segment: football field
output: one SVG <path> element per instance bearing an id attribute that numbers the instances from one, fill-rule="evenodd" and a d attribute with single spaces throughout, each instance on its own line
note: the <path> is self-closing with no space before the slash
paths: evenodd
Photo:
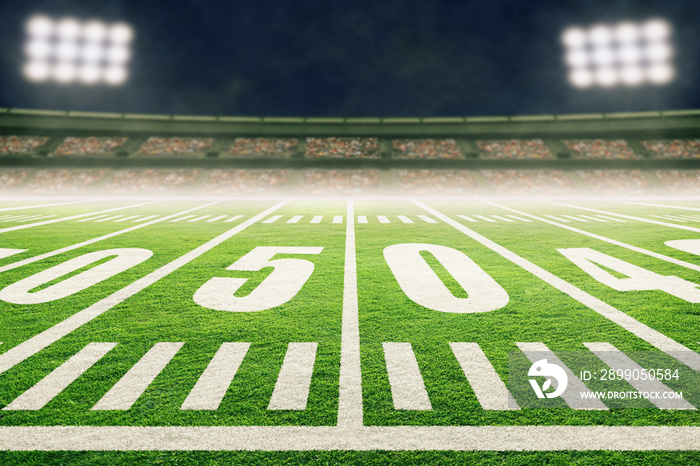
<path id="1" fill-rule="evenodd" d="M 0 457 L 3 463 L 44 464 L 147 461 L 334 462 L 582 462 L 692 462 L 700 460 L 700 211 L 699 201 L 682 200 L 490 199 L 481 200 L 311 199 L 192 200 L 126 199 L 92 201 L 3 199 L 0 209 Z M 532 372 L 543 359 L 560 369 L 566 379 Z"/>

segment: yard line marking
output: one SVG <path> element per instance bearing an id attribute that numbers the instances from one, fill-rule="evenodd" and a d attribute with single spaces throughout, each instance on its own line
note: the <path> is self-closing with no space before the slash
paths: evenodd
<path id="1" fill-rule="evenodd" d="M 345 428 L 356 429 L 363 426 L 363 412 L 359 322 L 356 254 L 354 220 L 354 205 L 351 199 L 348 203 L 347 211 L 344 276 L 343 302 L 339 383 L 338 426 Z"/>
<path id="2" fill-rule="evenodd" d="M 289 202 L 285 200 L 280 202 L 249 219 L 170 262 L 88 307 L 0 355 L 0 374 L 1 374 L 55 342 L 151 285 L 237 234 Z"/>
<path id="3" fill-rule="evenodd" d="M 228 216 L 226 215 L 220 215 L 208 220 L 206 220 L 206 223 L 210 223 L 215 222 L 224 218 Z"/>
<path id="4" fill-rule="evenodd" d="M 35 218 L 40 217 L 42 216 L 40 215 L 21 215 L 17 216 L 13 216 L 9 218 L 2 220 L 3 223 L 6 222 L 37 219 Z"/>
<path id="5" fill-rule="evenodd" d="M 662 216 L 660 215 L 648 215 L 651 217 L 664 219 L 662 220 L 669 220 L 678 221 L 683 223 L 687 223 L 689 221 L 685 219 L 680 219 L 680 218 L 669 215 Z"/>
<path id="6" fill-rule="evenodd" d="M 480 215 L 474 215 L 474 217 L 481 219 L 487 222 L 494 223 L 496 223 L 496 221 L 487 217 Z"/>
<path id="7" fill-rule="evenodd" d="M 90 343 L 77 353 L 5 407 L 4 410 L 38 410 L 42 408 L 52 400 L 117 345 L 117 343 Z"/>
<path id="8" fill-rule="evenodd" d="M 685 215 L 677 215 L 677 217 L 685 219 L 692 221 L 700 221 L 700 220 L 697 216 Z"/>
<path id="9" fill-rule="evenodd" d="M 550 201 L 543 201 L 551 204 L 588 211 L 611 216 L 620 217 L 630 220 L 634 220 L 649 223 L 695 232 L 700 232 L 700 228 L 682 225 L 680 225 L 634 216 L 610 212 L 594 209 L 582 207 L 561 203 Z"/>
<path id="10" fill-rule="evenodd" d="M 76 224 L 77 223 L 87 222 L 90 221 L 95 220 L 101 218 L 108 217 L 108 215 L 98 215 L 98 216 L 77 220 Z"/>
<path id="11" fill-rule="evenodd" d="M 650 203 L 639 202 L 627 201 L 619 201 L 629 204 L 641 205 L 646 206 L 659 207 L 675 209 L 684 210 L 696 211 L 700 211 L 700 208 L 683 206 L 671 205 L 660 204 Z"/>
<path id="12" fill-rule="evenodd" d="M 0 273 L 9 270 L 50 257 L 94 243 L 140 229 L 169 219 L 175 217 L 213 205 L 222 201 L 216 201 L 197 207 L 195 207 L 181 212 L 150 221 L 150 222 L 137 225 L 105 235 L 52 251 L 25 259 L 17 262 L 0 267 Z M 158 217 L 157 215 L 150 217 Z"/>
<path id="13" fill-rule="evenodd" d="M 302 410 L 306 409 L 317 349 L 317 343 L 313 342 L 297 343 L 290 342 L 267 410 Z"/>
<path id="14" fill-rule="evenodd" d="M 131 220 L 136 219 L 140 217 L 142 217 L 142 215 L 133 215 L 135 216 L 126 217 L 122 219 L 117 220 L 113 223 L 118 223 L 128 221 L 126 220 Z"/>
<path id="15" fill-rule="evenodd" d="M 570 222 L 572 221 L 559 218 L 552 215 L 544 215 L 542 216 L 547 217 L 555 220 L 556 221 L 566 223 L 572 223 Z"/>
<path id="16" fill-rule="evenodd" d="M 493 251 L 586 306 L 590 309 L 636 336 L 699 372 L 700 372 L 700 354 L 693 352 L 683 345 L 640 322 L 630 316 L 533 263 L 470 229 L 447 216 L 418 201 L 412 201 L 417 205 Z"/>
<path id="17" fill-rule="evenodd" d="M 275 222 L 283 216 L 281 215 L 275 215 L 261 222 L 262 223 L 266 224 L 270 224 Z"/>
<path id="18" fill-rule="evenodd" d="M 314 216 L 310 222 L 312 224 L 317 224 L 322 222 L 323 216 L 321 215 L 316 215 L 318 216 Z"/>
<path id="19" fill-rule="evenodd" d="M 381 215 L 378 215 L 377 217 L 380 223 L 385 224 L 391 223 L 389 219 L 385 216 Z"/>
<path id="20" fill-rule="evenodd" d="M 432 410 L 432 408 L 414 352 L 410 343 L 402 343 L 384 342 L 382 344 L 384 351 L 386 365 L 391 389 L 394 408 L 398 410 Z"/>
<path id="21" fill-rule="evenodd" d="M 397 215 L 397 217 L 401 222 L 405 224 L 410 223 L 414 223 L 411 219 L 406 216 L 401 215 Z"/>
<path id="22" fill-rule="evenodd" d="M 144 222 L 150 219 L 158 217 L 160 215 L 152 215 L 139 219 L 135 220 L 131 223 L 139 223 Z"/>
<path id="23" fill-rule="evenodd" d="M 100 214 L 113 212 L 121 210 L 132 209 L 138 207 L 157 203 L 162 201 L 149 201 L 149 202 L 114 208 L 91 213 L 81 214 L 49 220 L 45 220 L 37 222 L 0 229 L 0 233 L 2 233 L 46 225 L 75 219 L 88 217 Z"/>
<path id="24" fill-rule="evenodd" d="M 450 343 L 451 348 L 463 371 L 474 393 L 482 408 L 486 410 L 505 410 L 520 409 L 503 382 L 477 343 Z"/>
<path id="25" fill-rule="evenodd" d="M 212 215 L 206 215 L 198 217 L 197 218 L 186 221 L 189 223 L 200 221 L 206 219 L 210 217 L 212 217 Z"/>
<path id="26" fill-rule="evenodd" d="M 459 217 L 472 223 L 478 223 L 478 221 L 471 218 L 467 216 L 463 215 L 456 215 Z"/>
<path id="27" fill-rule="evenodd" d="M 342 224 L 343 218 L 343 216 L 334 216 L 332 222 L 334 224 Z"/>
<path id="28" fill-rule="evenodd" d="M 490 217 L 497 219 L 495 220 L 500 220 L 505 222 L 514 223 L 514 221 L 510 219 L 508 219 L 504 217 L 496 215 L 491 215 Z"/>
<path id="29" fill-rule="evenodd" d="M 190 218 L 195 217 L 195 215 L 188 215 L 181 217 L 170 221 L 170 223 L 174 223 L 178 222 L 183 221 Z"/>
<path id="30" fill-rule="evenodd" d="M 671 219 L 683 222 L 683 221 L 688 222 L 689 220 L 681 216 L 675 215 L 667 215 L 666 217 Z"/>
<path id="31" fill-rule="evenodd" d="M 567 389 L 561 396 L 568 406 L 576 410 L 608 410 L 608 408 L 601 400 L 594 397 L 591 391 L 544 343 L 534 342 L 516 343 L 519 348 L 526 356 L 530 361 L 534 363 L 542 359 L 546 359 L 548 363 L 553 363 L 561 367 L 567 375 L 568 379 L 568 384 Z M 552 387 L 557 388 L 557 379 L 552 379 Z M 583 393 L 587 393 L 584 397 Z"/>
<path id="32" fill-rule="evenodd" d="M 579 215 L 580 218 L 588 219 L 591 220 L 604 223 L 607 223 L 607 221 L 603 219 L 598 218 L 591 216 L 583 215 Z"/>
<path id="33" fill-rule="evenodd" d="M 598 342 L 586 343 L 583 344 L 607 365 L 612 369 L 625 371 L 629 369 L 631 371 L 636 370 L 642 373 L 643 368 L 610 343 Z M 640 392 L 650 392 L 673 393 L 674 391 L 657 379 L 650 379 L 644 380 L 632 378 L 624 380 Z M 660 409 L 687 410 L 695 410 L 696 408 L 686 400 L 681 398 L 664 398 L 649 398 L 648 400 Z"/>
<path id="34" fill-rule="evenodd" d="M 182 347 L 185 343 L 161 342 L 155 344 L 92 408 L 92 410 L 129 410 L 133 405 Z"/>
<path id="35" fill-rule="evenodd" d="M 92 202 L 92 200 L 82 200 L 80 201 L 75 201 L 59 203 L 45 204 L 40 205 L 24 206 L 0 208 L 0 212 L 13 211 L 18 210 L 38 208 L 47 207 L 59 206 L 75 204 L 83 203 Z"/>
<path id="36" fill-rule="evenodd" d="M 430 217 L 425 215 L 418 215 L 416 216 L 427 223 L 434 224 L 440 223 Z"/>
<path id="37" fill-rule="evenodd" d="M 626 221 L 624 220 L 612 217 L 610 217 L 602 215 L 596 215 L 596 217 L 597 217 L 608 220 L 622 223 L 626 223 Z"/>
<path id="38" fill-rule="evenodd" d="M 114 220 L 125 216 L 123 215 L 117 215 L 115 216 L 109 217 L 98 220 L 95 221 L 95 223 L 105 222 L 110 220 Z"/>
<path id="39" fill-rule="evenodd" d="M 561 217 L 565 217 L 573 220 L 582 222 L 587 223 L 590 221 L 580 218 L 569 215 L 560 215 Z"/>
<path id="40" fill-rule="evenodd" d="M 368 223 L 367 218 L 367 216 L 358 216 L 357 219 L 357 223 L 360 224 L 366 224 Z"/>
<path id="41" fill-rule="evenodd" d="M 286 223 L 290 224 L 294 224 L 299 222 L 303 217 L 303 215 L 296 215 L 289 219 Z"/>
<path id="42" fill-rule="evenodd" d="M 483 201 L 488 204 L 497 207 L 539 220 L 546 223 L 580 234 L 628 249 L 633 251 L 687 268 L 698 271 L 700 271 L 700 265 L 691 263 L 655 252 L 638 247 L 619 241 L 570 226 L 561 224 L 556 222 L 537 217 L 537 216 L 518 211 L 495 203 Z"/>
<path id="43" fill-rule="evenodd" d="M 231 218 L 224 221 L 223 223 L 230 223 L 235 221 L 245 216 L 243 215 L 236 215 Z"/>
<path id="44" fill-rule="evenodd" d="M 523 218 L 513 215 L 506 215 L 506 217 L 508 217 L 521 221 L 530 223 L 533 221 L 528 219 Z"/>
<path id="45" fill-rule="evenodd" d="M 224 342 L 220 347 L 181 406 L 180 410 L 214 410 L 218 409 L 226 393 L 250 346 L 250 343 Z"/>
<path id="46" fill-rule="evenodd" d="M 0 248 L 0 259 L 4 259 L 4 258 L 13 256 L 13 255 L 28 251 L 28 249 L 16 249 L 4 248 Z"/>

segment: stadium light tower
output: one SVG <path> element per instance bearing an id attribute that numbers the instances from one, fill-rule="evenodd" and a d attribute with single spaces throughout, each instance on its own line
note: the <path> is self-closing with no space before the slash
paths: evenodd
<path id="1" fill-rule="evenodd" d="M 27 59 L 23 71 L 26 78 L 34 82 L 52 81 L 64 84 L 75 83 L 90 85 L 101 83 L 112 85 L 122 84 L 128 78 L 127 64 L 131 55 L 129 46 L 133 37 L 133 30 L 126 24 L 116 24 L 110 25 L 94 20 L 83 23 L 71 18 L 56 20 L 43 16 L 36 16 L 29 19 L 26 26 L 28 38 L 25 48 Z"/>
<path id="2" fill-rule="evenodd" d="M 673 51 L 669 41 L 671 30 L 667 22 L 660 20 L 651 20 L 641 24 L 626 22 L 611 26 L 605 25 L 596 25 L 587 30 L 582 28 L 570 28 L 563 33 L 562 40 L 566 48 L 565 60 L 569 67 L 569 80 L 575 87 L 584 88 L 596 86 L 611 88 L 620 85 L 635 86 L 647 83 L 661 85 L 670 82 L 674 76 L 674 70 L 671 61 Z"/>

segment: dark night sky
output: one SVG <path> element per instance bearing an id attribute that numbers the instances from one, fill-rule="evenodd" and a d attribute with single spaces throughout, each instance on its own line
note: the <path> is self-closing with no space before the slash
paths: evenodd
<path id="1" fill-rule="evenodd" d="M 433 0 L 253 0 L 188 0 L 111 0 L 103 2 L 81 0 L 0 1 L 0 107 L 11 107 L 119 112 L 275 116 L 440 116 L 538 114 L 654 110 L 700 108 L 699 64 L 700 44 L 696 34 L 700 8 L 698 0 L 647 1 L 643 0 L 467 0 L 463 1 Z M 631 88 L 578 90 L 568 85 L 560 36 L 567 26 L 656 18 L 666 19 L 673 27 L 674 63 L 677 76 L 672 85 Z M 21 75 L 25 21 L 36 12 L 55 17 L 72 16 L 82 20 L 126 21 L 136 32 L 128 82 L 120 87 L 28 83 Z"/>

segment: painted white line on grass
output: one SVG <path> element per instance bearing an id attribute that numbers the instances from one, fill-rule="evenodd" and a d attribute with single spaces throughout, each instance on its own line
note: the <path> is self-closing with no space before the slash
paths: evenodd
<path id="1" fill-rule="evenodd" d="M 347 213 L 344 273 L 344 284 L 341 341 L 341 357 L 339 381 L 338 425 L 344 428 L 360 428 L 363 424 L 362 380 L 361 369 L 359 321 L 358 303 L 356 254 L 354 220 L 354 206 L 352 201 L 348 201 Z"/>
<path id="2" fill-rule="evenodd" d="M 530 361 L 534 363 L 542 359 L 546 359 L 547 363 L 552 363 L 561 367 L 567 375 L 568 379 L 568 385 L 566 390 L 561 396 L 568 406 L 576 410 L 608 410 L 607 406 L 600 400 L 594 397 L 592 392 L 545 344 L 537 342 L 530 342 L 526 343 L 517 343 L 517 345 Z M 557 389 L 558 383 L 555 378 L 550 378 L 553 387 Z"/>
<path id="3" fill-rule="evenodd" d="M 7 258 L 5 257 L 10 257 L 17 254 L 28 251 L 28 249 L 18 249 L 4 248 L 0 248 L 0 259 Z"/>
<path id="4" fill-rule="evenodd" d="M 139 219 L 135 220 L 131 223 L 139 223 L 144 222 L 151 219 L 159 217 L 159 215 L 152 215 Z"/>
<path id="5" fill-rule="evenodd" d="M 691 263 L 655 252 L 631 245 L 626 243 L 573 227 L 542 218 L 491 202 L 483 201 L 488 204 L 509 211 L 515 212 L 521 215 L 530 217 L 537 220 L 580 234 L 612 244 L 652 257 L 690 269 L 700 271 L 700 265 Z"/>
<path id="6" fill-rule="evenodd" d="M 28 220 L 33 220 L 38 218 L 42 216 L 40 215 L 21 215 L 19 216 L 15 216 L 2 220 L 3 224 L 5 222 L 19 221 Z"/>
<path id="7" fill-rule="evenodd" d="M 514 221 L 510 219 L 501 216 L 495 215 L 491 215 L 490 217 L 494 218 L 497 220 L 499 220 L 510 223 L 514 223 Z"/>
<path id="8" fill-rule="evenodd" d="M 98 220 L 95 221 L 95 223 L 106 222 L 106 221 L 115 220 L 124 217 L 124 215 L 115 215 L 117 216 L 113 216 L 105 218 Z"/>
<path id="9" fill-rule="evenodd" d="M 150 221 L 150 222 L 137 225 L 105 235 L 52 251 L 25 259 L 17 262 L 0 267 L 0 273 L 9 270 L 50 257 L 107 239 L 164 221 L 181 215 L 217 204 L 222 201 L 216 201 L 181 212 Z"/>
<path id="10" fill-rule="evenodd" d="M 470 229 L 447 216 L 418 201 L 412 201 L 417 205 L 493 251 L 586 306 L 597 313 L 655 347 L 677 359 L 700 373 L 700 354 L 691 351 L 683 345 L 657 331 L 564 280 Z"/>
<path id="11" fill-rule="evenodd" d="M 677 215 L 677 217 L 697 222 L 700 221 L 700 220 L 697 216 L 685 215 Z"/>
<path id="12" fill-rule="evenodd" d="M 210 223 L 215 222 L 222 219 L 227 217 L 227 215 L 221 215 L 217 216 L 208 220 L 206 220 L 206 223 Z"/>
<path id="13" fill-rule="evenodd" d="M 310 222 L 312 224 L 317 224 L 322 222 L 323 216 L 321 215 L 317 215 L 312 218 Z"/>
<path id="14" fill-rule="evenodd" d="M 478 223 L 478 221 L 471 218 L 467 216 L 463 215 L 459 215 L 457 216 L 469 222 L 474 223 Z"/>
<path id="15" fill-rule="evenodd" d="M 223 223 L 230 223 L 235 221 L 245 216 L 243 215 L 236 215 L 231 218 L 224 221 Z"/>
<path id="16" fill-rule="evenodd" d="M 44 215 L 46 216 L 41 216 L 37 218 L 33 219 L 22 220 L 19 222 L 17 223 L 22 223 L 35 220 L 44 219 L 49 218 L 56 217 L 56 215 Z"/>
<path id="17" fill-rule="evenodd" d="M 212 217 L 212 215 L 205 215 L 189 220 L 188 219 L 188 223 L 190 223 L 200 221 L 206 219 L 210 217 Z"/>
<path id="18" fill-rule="evenodd" d="M 583 215 L 579 215 L 580 218 L 587 219 L 599 222 L 606 223 L 607 223 L 607 220 L 602 219 L 591 216 Z"/>
<path id="19" fill-rule="evenodd" d="M 431 410 L 432 408 L 411 344 L 405 343 L 383 342 L 383 347 L 394 407 L 397 410 Z"/>
<path id="20" fill-rule="evenodd" d="M 482 408 L 486 410 L 503 410 L 520 409 L 515 401 L 511 399 L 511 394 L 477 343 L 450 343 L 451 348 L 463 371 L 474 393 Z"/>
<path id="21" fill-rule="evenodd" d="M 289 219 L 286 223 L 291 224 L 295 224 L 299 222 L 303 217 L 303 215 L 296 215 Z"/>
<path id="22" fill-rule="evenodd" d="M 367 216 L 358 216 L 357 219 L 357 223 L 360 224 L 366 224 L 368 223 Z"/>
<path id="23" fill-rule="evenodd" d="M 171 220 L 170 223 L 174 223 L 183 221 L 190 218 L 195 217 L 195 215 L 187 215 L 185 216 Z"/>
<path id="24" fill-rule="evenodd" d="M 250 346 L 251 343 L 225 342 L 220 347 L 181 406 L 181 410 L 217 410 L 232 381 Z"/>
<path id="25" fill-rule="evenodd" d="M 588 223 L 589 221 L 584 219 L 569 215 L 560 215 L 561 217 L 565 217 L 572 220 L 581 222 Z"/>
<path id="26" fill-rule="evenodd" d="M 482 215 L 474 215 L 474 217 L 478 218 L 487 222 L 494 223 L 496 223 L 496 221 L 492 219 Z"/>
<path id="27" fill-rule="evenodd" d="M 397 215 L 397 217 L 402 223 L 406 224 L 410 223 L 414 223 L 411 219 L 406 216 L 401 215 Z"/>
<path id="28" fill-rule="evenodd" d="M 141 215 L 133 215 L 135 216 L 126 217 L 115 221 L 114 223 L 118 223 L 123 222 L 130 220 L 137 219 L 143 216 Z"/>
<path id="29" fill-rule="evenodd" d="M 6 406 L 3 410 L 38 410 L 42 408 L 59 394 L 118 344 L 116 343 L 91 343 L 54 370 L 32 387 Z"/>
<path id="30" fill-rule="evenodd" d="M 571 223 L 571 220 L 567 220 L 551 215 L 544 215 L 544 217 L 547 217 L 556 221 L 566 223 Z"/>
<path id="31" fill-rule="evenodd" d="M 600 217 L 599 218 L 611 221 L 613 221 L 621 223 L 626 223 L 626 221 L 624 220 L 612 217 L 610 217 L 602 215 L 596 215 L 596 217 Z"/>
<path id="32" fill-rule="evenodd" d="M 261 223 L 266 224 L 270 224 L 275 222 L 281 218 L 282 218 L 282 215 L 275 215 L 271 217 L 261 222 Z"/>
<path id="33" fill-rule="evenodd" d="M 290 342 L 267 410 L 302 410 L 306 409 L 317 349 L 317 343 L 313 342 L 295 343 Z"/>
<path id="34" fill-rule="evenodd" d="M 700 211 L 700 208 L 696 207 L 692 207 L 672 205 L 661 204 L 651 203 L 640 202 L 626 201 L 620 201 L 629 204 L 648 206 L 674 209 L 694 211 Z"/>
<path id="35" fill-rule="evenodd" d="M 80 223 L 87 222 L 94 220 L 100 219 L 101 218 L 108 217 L 108 215 L 103 215 L 105 214 L 82 219 L 77 221 L 76 223 Z"/>
<path id="36" fill-rule="evenodd" d="M 385 224 L 391 223 L 389 219 L 385 216 L 381 215 L 378 215 L 377 217 L 380 223 Z"/>
<path id="37" fill-rule="evenodd" d="M 435 224 L 440 223 L 430 217 L 425 215 L 417 215 L 418 218 L 426 222 L 426 223 Z"/>
<path id="38" fill-rule="evenodd" d="M 678 221 L 683 223 L 687 223 L 688 221 L 687 219 L 683 219 L 669 215 L 649 215 L 650 217 L 659 218 L 666 220 Z"/>
<path id="39" fill-rule="evenodd" d="M 513 215 L 506 215 L 506 217 L 508 217 L 524 222 L 530 223 L 533 221 L 528 219 L 523 218 Z"/>
<path id="40" fill-rule="evenodd" d="M 49 207 L 60 206 L 92 202 L 89 198 L 88 200 L 74 201 L 68 202 L 47 204 L 26 206 L 10 207 L 4 208 L 0 208 L 0 212 L 13 211 L 18 210 L 38 208 Z"/>
<path id="41" fill-rule="evenodd" d="M 615 371 L 622 370 L 624 374 L 628 370 L 632 371 L 636 370 L 639 375 L 645 371 L 642 367 L 610 343 L 598 342 L 586 343 L 583 344 L 607 365 Z M 657 379 L 650 379 L 644 380 L 632 377 L 624 380 L 641 393 L 650 392 L 673 394 L 675 391 L 670 388 Z M 660 409 L 685 410 L 695 410 L 696 408 L 686 400 L 681 398 L 648 398 L 650 402 Z"/>
<path id="42" fill-rule="evenodd" d="M 151 285 L 237 234 L 286 204 L 289 201 L 282 201 L 222 234 L 139 279 L 81 311 L 35 336 L 23 342 L 4 353 L 0 355 L 0 374 L 1 374 L 99 316 Z"/>
<path id="43" fill-rule="evenodd" d="M 332 222 L 334 224 L 342 224 L 343 220 L 343 216 L 334 216 Z"/>
<path id="44" fill-rule="evenodd" d="M 129 410 L 133 405 L 181 348 L 185 343 L 161 342 L 155 344 L 94 406 L 91 410 Z"/>

